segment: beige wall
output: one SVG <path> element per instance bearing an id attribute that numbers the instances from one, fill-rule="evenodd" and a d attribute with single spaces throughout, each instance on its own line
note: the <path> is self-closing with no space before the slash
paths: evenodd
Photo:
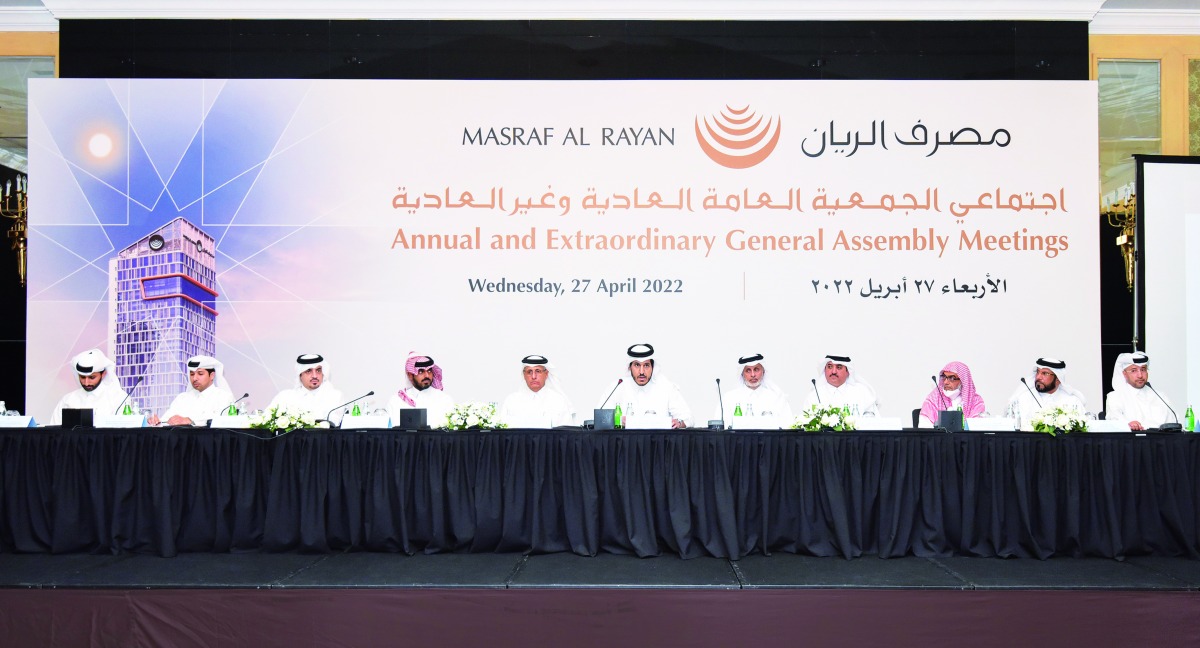
<path id="1" fill-rule="evenodd" d="M 1164 155 L 1188 155 L 1188 126 L 1189 104 L 1188 79 L 1188 60 L 1200 59 L 1200 36 L 1128 35 L 1092 35 L 1090 39 L 1090 75 L 1094 81 L 1097 77 L 1098 62 L 1103 59 L 1154 60 L 1160 61 L 1162 141 Z"/>
<path id="2" fill-rule="evenodd" d="M 56 76 L 58 68 L 59 37 L 57 32 L 0 32 L 0 56 L 47 56 L 55 58 Z"/>

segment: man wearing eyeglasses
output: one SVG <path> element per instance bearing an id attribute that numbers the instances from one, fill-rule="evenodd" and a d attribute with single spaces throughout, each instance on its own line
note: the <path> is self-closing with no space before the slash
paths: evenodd
<path id="1" fill-rule="evenodd" d="M 569 400 L 563 392 L 557 375 L 558 371 L 544 355 L 528 355 L 521 360 L 521 369 L 525 387 L 510 394 L 503 403 L 499 413 L 500 419 L 511 427 L 543 428 L 574 424 L 574 410 Z"/>
<path id="2" fill-rule="evenodd" d="M 963 363 L 955 361 L 947 364 L 936 377 L 937 384 L 924 401 L 920 414 L 921 427 L 933 427 L 938 418 L 938 412 L 961 409 L 965 418 L 978 418 L 985 414 L 986 408 L 983 398 L 976 392 L 974 382 L 969 367 Z"/>

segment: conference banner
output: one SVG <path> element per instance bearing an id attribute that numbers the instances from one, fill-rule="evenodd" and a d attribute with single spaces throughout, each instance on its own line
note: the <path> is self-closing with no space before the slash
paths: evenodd
<path id="1" fill-rule="evenodd" d="M 945 362 L 967 362 L 991 413 L 997 414 L 1041 355 L 1068 361 L 1066 377 L 1100 411 L 1096 88 L 1093 82 L 789 81 L 449 81 L 52 79 L 31 81 L 28 408 L 41 421 L 76 380 L 69 359 L 97 347 L 116 360 L 122 384 L 153 410 L 180 389 L 164 381 L 191 353 L 208 352 L 223 360 L 230 387 L 256 410 L 296 382 L 292 362 L 303 352 L 324 355 L 330 380 L 349 397 L 372 391 L 375 408 L 404 385 L 404 361 L 410 350 L 433 357 L 445 372 L 445 389 L 458 401 L 498 402 L 522 385 L 519 360 L 528 353 L 549 356 L 583 421 L 624 372 L 628 345 L 647 342 L 656 348 L 656 371 L 677 383 L 700 422 L 717 408 L 717 384 L 736 386 L 739 356 L 763 353 L 768 374 L 798 406 L 827 354 L 850 355 L 858 376 L 875 386 L 884 416 L 908 418 Z M 170 263 L 154 261 L 161 250 L 178 252 Z"/>

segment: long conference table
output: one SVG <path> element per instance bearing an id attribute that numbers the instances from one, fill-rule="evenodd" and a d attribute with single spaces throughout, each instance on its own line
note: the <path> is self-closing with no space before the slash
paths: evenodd
<path id="1" fill-rule="evenodd" d="M 274 437 L 251 430 L 167 428 L 69 430 L 53 428 L 0 429 L 0 551 L 66 553 L 290 552 L 557 552 L 739 557 L 752 553 L 790 552 L 820 556 L 993 556 L 1016 557 L 1158 555 L 1200 557 L 1200 434 L 1084 434 L 1054 437 L 1030 433 L 851 432 L 784 432 L 504 430 L 500 431 L 302 430 Z"/>

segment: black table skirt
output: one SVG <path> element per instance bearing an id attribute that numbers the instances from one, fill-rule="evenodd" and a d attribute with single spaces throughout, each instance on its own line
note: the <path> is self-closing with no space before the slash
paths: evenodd
<path id="1" fill-rule="evenodd" d="M 1033 434 L 791 433 L 505 431 L 501 432 L 303 431 L 270 438 L 232 430 L 162 429 L 79 431 L 52 429 L 0 431 L 0 552 L 137 552 L 172 556 L 179 552 L 246 551 L 557 552 L 736 557 L 755 552 L 791 552 L 822 556 L 1118 556 L 1143 554 L 1200 557 L 1200 434 L 1046 436 Z"/>

